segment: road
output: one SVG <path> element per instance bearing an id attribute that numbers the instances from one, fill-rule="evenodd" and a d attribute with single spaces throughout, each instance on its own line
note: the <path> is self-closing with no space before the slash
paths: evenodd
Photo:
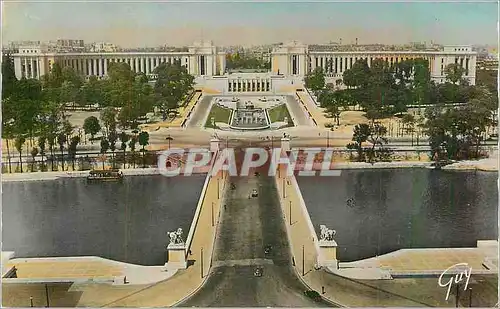
<path id="1" fill-rule="evenodd" d="M 308 116 L 307 117 L 307 113 L 301 104 L 295 97 L 287 94 L 286 98 L 289 111 L 293 119 L 295 124 L 301 126 L 311 126 L 311 122 Z"/>
<path id="2" fill-rule="evenodd" d="M 289 246 L 275 186 L 272 177 L 262 176 L 252 177 L 232 177 L 231 181 L 236 185 L 236 190 L 229 190 L 226 196 L 226 208 L 222 209 L 219 228 L 215 247 L 211 274 L 204 286 L 193 296 L 180 306 L 193 306 L 206 307 L 210 306 L 223 307 L 325 307 L 327 303 L 316 303 L 302 294 L 307 289 L 299 280 L 293 271 Z M 261 265 L 263 269 L 263 277 L 257 277 L 253 276 L 257 265 Z M 254 188 L 259 190 L 259 198 L 249 198 L 249 194 Z M 273 249 L 267 256 L 264 252 L 265 245 L 271 245 Z"/>
<path id="3" fill-rule="evenodd" d="M 207 95 L 203 95 L 201 99 L 197 104 L 193 113 L 191 116 L 190 120 L 188 122 L 188 127 L 191 128 L 199 128 L 204 124 L 203 122 L 207 113 L 208 112 L 209 112 L 210 105 L 211 99 L 212 101 L 213 96 Z"/>

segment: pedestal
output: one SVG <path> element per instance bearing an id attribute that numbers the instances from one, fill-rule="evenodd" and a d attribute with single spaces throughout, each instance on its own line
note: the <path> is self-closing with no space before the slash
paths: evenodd
<path id="1" fill-rule="evenodd" d="M 282 152 L 286 152 L 290 151 L 290 138 L 286 137 L 283 137 L 281 140 L 281 150 Z"/>
<path id="2" fill-rule="evenodd" d="M 213 153 L 217 152 L 219 149 L 219 144 L 220 140 L 216 138 L 212 138 L 210 141 L 210 151 Z"/>
<path id="3" fill-rule="evenodd" d="M 165 270 L 169 270 L 186 269 L 187 267 L 186 253 L 186 249 L 185 244 L 169 244 L 167 248 L 168 258 L 168 262 L 165 263 Z"/>
<path id="4" fill-rule="evenodd" d="M 319 243 L 320 253 L 318 262 L 319 266 L 324 267 L 333 267 L 338 270 L 337 249 L 337 243 L 333 240 L 329 241 L 321 240 Z"/>

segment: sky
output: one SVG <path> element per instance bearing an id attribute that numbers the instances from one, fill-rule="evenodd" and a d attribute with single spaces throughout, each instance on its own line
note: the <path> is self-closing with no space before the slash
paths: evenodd
<path id="1" fill-rule="evenodd" d="M 379 43 L 386 44 L 399 44 L 411 42 L 435 42 L 443 44 L 486 44 L 496 46 L 498 41 L 498 5 L 496 1 L 482 2 L 461 2 L 457 1 L 439 2 L 420 1 L 406 2 L 376 2 L 370 1 L 342 2 L 254 1 L 240 1 L 224 2 L 212 0 L 194 1 L 138 1 L 104 2 L 49 1 L 25 2 L 8 0 L 2 3 L 2 42 L 22 40 L 82 39 L 86 42 L 109 42 L 124 47 L 138 47 L 168 45 L 173 46 L 188 45 L 201 40 L 212 40 L 215 45 L 258 45 L 296 40 L 308 44 L 333 42 L 352 43 L 357 37 L 359 44 Z"/>

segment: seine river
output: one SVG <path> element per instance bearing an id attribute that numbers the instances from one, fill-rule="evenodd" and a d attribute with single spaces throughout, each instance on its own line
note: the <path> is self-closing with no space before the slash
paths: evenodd
<path id="1" fill-rule="evenodd" d="M 7 182 L 2 184 L 3 190 L 2 202 L 3 218 L 2 238 L 4 251 L 15 251 L 17 257 L 30 257 L 95 255 L 115 260 L 145 265 L 161 265 L 165 263 L 165 246 L 170 242 L 166 233 L 181 227 L 186 239 L 202 188 L 205 178 L 204 174 L 195 176 L 170 178 L 161 176 L 140 176 L 126 177 L 122 183 L 87 184 L 85 179 L 79 178 L 30 182 Z"/>
<path id="2" fill-rule="evenodd" d="M 324 224 L 337 231 L 335 238 L 338 244 L 338 256 L 341 261 L 351 261 L 383 254 L 403 248 L 468 247 L 475 247 L 477 240 L 490 240 L 497 239 L 498 231 L 498 197 L 497 186 L 498 172 L 488 172 L 442 171 L 427 169 L 391 169 L 373 170 L 343 170 L 340 177 L 304 177 L 297 179 L 317 234 L 319 235 L 319 225 Z"/>
<path id="3" fill-rule="evenodd" d="M 86 184 L 85 179 L 66 179 L 51 181 L 3 183 L 3 221 L 2 238 L 4 251 L 15 251 L 17 257 L 96 255 L 115 260 L 146 265 L 162 265 L 165 261 L 165 247 L 168 243 L 167 232 L 182 227 L 186 238 L 206 176 L 199 176 L 170 178 L 159 176 L 144 176 L 126 177 L 123 183 Z M 301 177 L 298 181 L 312 220 L 319 235 L 319 224 L 324 224 L 338 232 L 335 238 L 339 245 L 338 254 L 341 261 L 350 261 L 382 254 L 403 248 L 458 247 L 475 247 L 477 239 L 497 239 L 498 213 L 497 173 L 476 172 L 440 171 L 425 169 L 388 169 L 384 170 L 343 170 L 341 177 Z"/>

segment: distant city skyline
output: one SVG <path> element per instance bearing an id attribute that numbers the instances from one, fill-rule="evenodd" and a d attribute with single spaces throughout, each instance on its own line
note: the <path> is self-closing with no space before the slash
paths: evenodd
<path id="1" fill-rule="evenodd" d="M 341 38 L 343 44 L 354 43 L 357 37 L 359 44 L 403 44 L 411 42 L 434 42 L 447 45 L 485 45 L 496 46 L 498 38 L 498 4 L 494 2 L 426 2 L 422 1 L 389 3 L 361 2 L 301 3 L 280 1 L 268 2 L 227 2 L 205 1 L 200 3 L 186 2 L 99 2 L 12 2 L 2 2 L 2 30 L 3 42 L 27 40 L 46 41 L 60 39 L 82 39 L 86 42 L 110 42 L 125 48 L 168 45 L 172 46 L 189 45 L 202 39 L 213 41 L 215 45 L 233 46 L 238 45 L 244 46 L 270 44 L 295 40 L 308 44 L 326 43 L 331 41 L 338 42 Z"/>

